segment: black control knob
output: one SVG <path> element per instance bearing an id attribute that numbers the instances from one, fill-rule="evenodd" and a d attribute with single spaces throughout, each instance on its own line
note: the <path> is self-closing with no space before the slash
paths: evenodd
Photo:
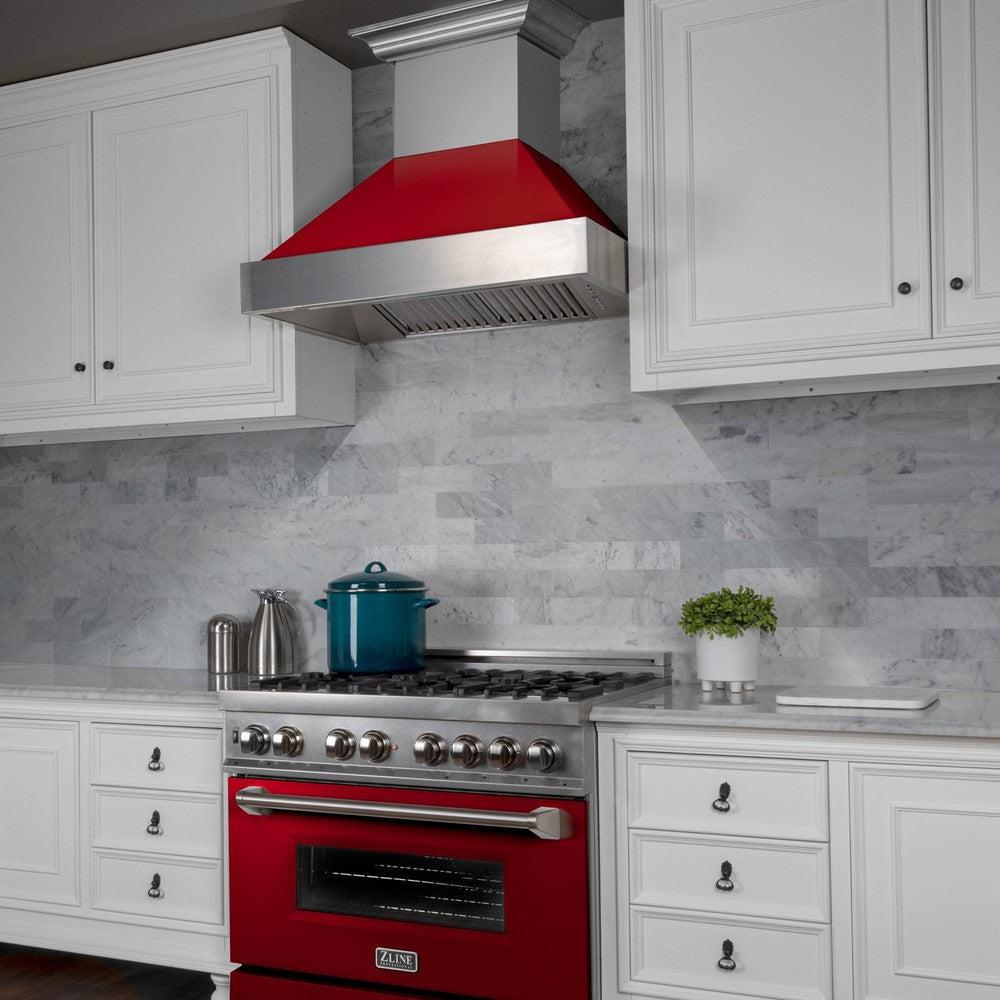
<path id="1" fill-rule="evenodd" d="M 462 768 L 475 768 L 483 762 L 484 756 L 484 750 L 483 745 L 478 738 L 472 735 L 464 734 L 457 737 L 454 741 L 451 748 L 451 756 L 454 763 Z"/>
<path id="2" fill-rule="evenodd" d="M 385 733 L 378 731 L 368 731 L 361 736 L 359 743 L 360 755 L 372 763 L 378 763 L 385 760 L 391 753 L 391 742 Z"/>
<path id="3" fill-rule="evenodd" d="M 522 762 L 522 752 L 519 743 L 511 737 L 500 736 L 491 743 L 487 753 L 489 764 L 496 769 L 504 771 L 517 767 Z"/>
<path id="4" fill-rule="evenodd" d="M 912 285 L 908 282 L 904 281 L 899 284 L 897 289 L 900 294 L 905 296 L 910 294 L 912 290 Z"/>
<path id="5" fill-rule="evenodd" d="M 950 280 L 949 284 L 950 284 L 951 289 L 958 291 L 964 289 L 964 280 L 960 277 L 956 276 Z"/>
<path id="6" fill-rule="evenodd" d="M 435 766 L 443 762 L 447 757 L 447 747 L 442 737 L 434 733 L 424 733 L 417 737 L 414 744 L 414 757 L 417 763 L 427 766 Z"/>
<path id="7" fill-rule="evenodd" d="M 542 738 L 532 742 L 528 747 L 527 753 L 529 766 L 540 772 L 547 772 L 557 767 L 562 761 L 562 750 L 553 740 Z"/>
<path id="8" fill-rule="evenodd" d="M 356 753 L 357 743 L 352 733 L 342 728 L 335 728 L 328 733 L 325 743 L 327 757 L 342 761 L 348 760 Z"/>
<path id="9" fill-rule="evenodd" d="M 85 363 L 79 362 L 74 365 L 74 372 L 81 373 L 85 372 L 87 367 Z"/>
<path id="10" fill-rule="evenodd" d="M 258 725 L 250 725 L 239 734 L 239 743 L 241 752 L 245 754 L 258 755 L 265 753 L 270 745 L 270 735 L 267 730 Z"/>
<path id="11" fill-rule="evenodd" d="M 110 360 L 105 360 L 102 366 L 104 370 L 109 371 L 113 370 L 115 367 L 114 361 Z"/>
<path id="12" fill-rule="evenodd" d="M 295 757 L 301 753 L 304 746 L 304 739 L 300 731 L 290 726 L 283 726 L 274 733 L 272 739 L 272 748 L 275 756 Z"/>

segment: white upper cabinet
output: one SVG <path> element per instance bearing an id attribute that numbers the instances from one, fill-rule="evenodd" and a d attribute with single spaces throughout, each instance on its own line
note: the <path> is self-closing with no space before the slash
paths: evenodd
<path id="1" fill-rule="evenodd" d="M 969 0 L 932 0 L 930 11 L 932 102 L 931 136 L 934 159 L 934 211 L 936 324 L 941 336 L 1000 335 L 1000 114 L 1000 3 Z"/>
<path id="2" fill-rule="evenodd" d="M 89 402 L 92 398 L 90 143 L 87 117 L 79 115 L 0 129 L 0 229 L 5 247 L 0 262 L 0 421 L 4 412 Z"/>
<path id="3" fill-rule="evenodd" d="M 97 397 L 102 401 L 198 399 L 228 393 L 271 393 L 274 388 L 274 323 L 241 315 L 239 261 L 264 256 L 277 243 L 269 203 L 272 187 L 269 136 L 270 81 L 266 78 L 130 104 L 97 112 L 94 117 L 97 326 L 100 336 Z"/>
<path id="4" fill-rule="evenodd" d="M 973 768 L 898 768 L 856 765 L 852 767 L 852 815 L 855 822 L 853 872 L 855 903 L 855 1000 L 995 1000 L 1000 994 L 1000 952 L 996 945 L 1000 922 L 1000 883 L 992 878 L 992 867 L 1000 837 L 1000 772 Z"/>
<path id="5" fill-rule="evenodd" d="M 678 401 L 772 396 L 934 382 L 947 370 L 981 370 L 964 378 L 951 371 L 947 381 L 981 381 L 995 377 L 985 366 L 1000 366 L 1000 337 L 986 347 L 947 339 L 931 319 L 947 285 L 941 272 L 931 279 L 927 10 L 922 0 L 626 0 L 632 370 L 635 390 L 662 390 Z M 936 266 L 969 276 L 962 294 L 948 290 L 948 322 L 955 325 L 974 322 L 962 309 L 980 308 L 977 321 L 1000 332 L 1000 187 L 996 171 L 979 170 L 979 195 L 975 196 L 976 161 L 989 165 L 1000 153 L 1000 10 L 998 5 L 948 1 L 948 31 L 941 31 L 941 79 L 948 110 L 935 166 L 954 176 L 937 208 L 938 243 L 955 244 L 954 261 Z M 970 44 L 985 68 L 978 74 L 968 66 Z"/>
<path id="6" fill-rule="evenodd" d="M 0 355 L 0 444 L 354 423 L 356 347 L 272 321 L 241 315 L 239 265 L 264 255 L 348 189 L 353 181 L 350 71 L 281 28 L 269 30 L 0 89 L 0 226 L 14 252 L 0 261 Z"/>

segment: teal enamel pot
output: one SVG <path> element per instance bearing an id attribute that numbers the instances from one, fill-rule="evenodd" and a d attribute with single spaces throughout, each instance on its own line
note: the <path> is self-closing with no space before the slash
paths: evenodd
<path id="1" fill-rule="evenodd" d="M 419 671 L 423 669 L 426 639 L 425 610 L 439 603 L 438 599 L 426 597 L 426 586 L 423 581 L 389 571 L 383 563 L 375 561 L 368 564 L 362 572 L 341 577 L 330 582 L 325 590 L 326 597 L 314 603 L 327 612 L 329 669 L 334 672 L 369 674 Z"/>

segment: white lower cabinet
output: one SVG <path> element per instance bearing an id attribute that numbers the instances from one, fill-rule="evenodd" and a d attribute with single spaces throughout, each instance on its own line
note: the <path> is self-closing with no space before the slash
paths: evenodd
<path id="1" fill-rule="evenodd" d="M 1000 744 L 983 740 L 887 738 L 662 726 L 649 727 L 599 723 L 600 765 L 602 1000 L 743 1000 L 998 1000 L 1000 996 L 1000 881 L 991 877 L 1000 838 Z"/>
<path id="2" fill-rule="evenodd" d="M 78 785 L 79 727 L 75 721 L 47 722 L 0 719 L 0 903 L 24 900 L 76 906 L 80 901 L 78 828 L 80 809 L 80 790 Z"/>
<path id="3" fill-rule="evenodd" d="M 632 951 L 631 974 L 634 985 L 648 984 L 659 997 L 675 997 L 677 988 L 703 992 L 708 997 L 730 989 L 740 996 L 792 1000 L 823 1000 L 830 997 L 830 952 L 829 929 L 824 926 L 806 926 L 741 918 L 712 917 L 667 911 L 633 908 L 631 916 Z"/>
<path id="4" fill-rule="evenodd" d="M 225 903 L 225 838 L 221 768 L 221 715 L 213 705 L 23 699 L 0 700 L 0 941 L 212 972 L 218 988 L 216 1000 L 228 996 L 228 924 Z"/>
<path id="5" fill-rule="evenodd" d="M 93 906 L 97 909 L 139 915 L 157 920 L 175 920 L 214 924 L 222 923 L 223 913 L 221 862 L 217 861 L 203 861 L 157 858 L 134 854 L 112 854 L 96 851 L 93 855 Z"/>
<path id="6" fill-rule="evenodd" d="M 1000 996 L 1000 881 L 993 876 L 1000 843 L 1000 771 L 934 768 L 916 769 L 857 765 L 852 768 L 856 881 L 856 996 L 861 1000 L 994 1000 Z"/>

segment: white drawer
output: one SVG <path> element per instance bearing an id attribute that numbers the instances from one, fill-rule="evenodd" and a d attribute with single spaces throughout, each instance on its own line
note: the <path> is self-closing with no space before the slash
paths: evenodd
<path id="1" fill-rule="evenodd" d="M 133 725 L 93 724 L 92 730 L 93 783 L 190 791 L 219 792 L 221 788 L 221 730 Z"/>
<path id="2" fill-rule="evenodd" d="M 637 752 L 628 754 L 629 825 L 635 828 L 825 842 L 828 838 L 827 797 L 827 771 L 826 762 L 704 756 L 656 752 Z"/>
<path id="3" fill-rule="evenodd" d="M 92 801 L 92 846 L 100 848 L 210 858 L 221 858 L 222 834 L 221 796 L 188 795 L 171 792 L 144 792 L 106 787 L 94 789 Z"/>
<path id="4" fill-rule="evenodd" d="M 794 920 L 826 922 L 830 920 L 828 850 L 827 845 L 633 831 L 630 838 L 631 902 L 639 905 Z"/>
<path id="5" fill-rule="evenodd" d="M 679 988 L 706 991 L 706 997 L 735 994 L 741 997 L 765 997 L 769 1000 L 828 1000 L 832 995 L 830 939 L 829 928 L 820 924 L 800 925 L 735 918 L 694 917 L 689 914 L 632 909 L 631 979 L 640 993 L 671 998 Z M 734 971 L 722 971 L 718 966 L 727 940 L 733 943 Z"/>
<path id="6" fill-rule="evenodd" d="M 220 861 L 179 860 L 133 855 L 122 855 L 93 851 L 93 909 L 155 918 L 215 924 L 223 922 L 222 866 Z M 153 898 L 149 893 L 155 883 L 160 896 Z"/>

